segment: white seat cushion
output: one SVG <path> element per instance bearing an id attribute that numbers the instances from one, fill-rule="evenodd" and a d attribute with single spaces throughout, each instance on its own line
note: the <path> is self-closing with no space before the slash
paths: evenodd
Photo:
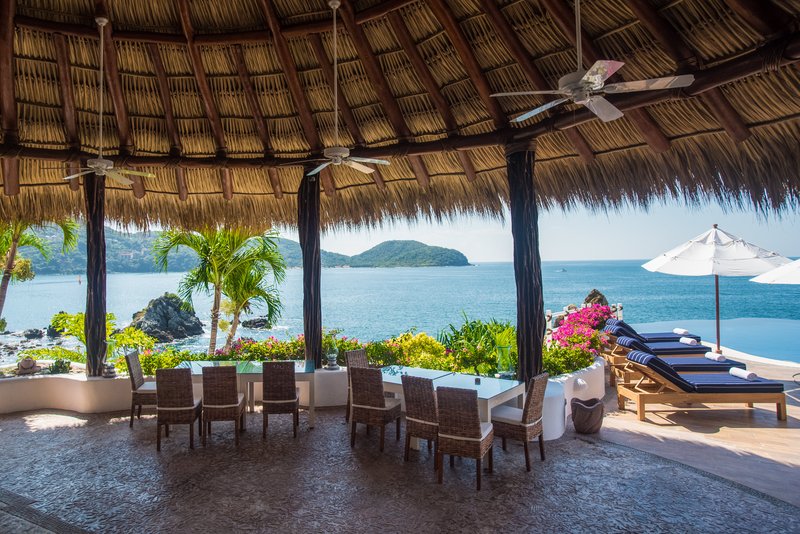
<path id="1" fill-rule="evenodd" d="M 508 424 L 522 425 L 523 410 L 521 409 L 505 405 L 501 405 L 492 409 L 491 417 L 492 421 L 495 421 Z"/>
<path id="2" fill-rule="evenodd" d="M 156 382 L 144 382 L 136 391 L 140 393 L 154 393 L 157 391 L 156 388 Z"/>
<path id="3" fill-rule="evenodd" d="M 492 431 L 493 427 L 492 423 L 488 422 L 481 422 L 481 440 L 485 439 L 489 433 L 490 432 Z"/>
<path id="4" fill-rule="evenodd" d="M 396 398 L 386 398 L 385 401 L 385 405 L 387 409 L 390 409 L 395 407 L 401 405 L 401 400 Z"/>

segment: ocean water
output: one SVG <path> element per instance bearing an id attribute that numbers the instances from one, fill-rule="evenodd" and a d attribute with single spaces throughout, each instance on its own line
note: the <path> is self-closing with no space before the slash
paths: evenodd
<path id="1" fill-rule="evenodd" d="M 372 269 L 322 269 L 323 322 L 325 327 L 341 329 L 342 335 L 367 340 L 383 339 L 413 328 L 435 335 L 449 324 L 460 324 L 464 312 L 469 318 L 515 320 L 516 308 L 513 266 L 509 263 L 488 263 L 467 267 Z M 571 303 L 580 303 L 592 288 L 600 289 L 610 301 L 623 303 L 625 320 L 634 324 L 665 322 L 670 325 L 698 324 L 704 339 L 713 339 L 714 290 L 712 277 L 680 277 L 648 272 L 640 267 L 643 261 L 582 261 L 578 262 L 543 262 L 545 308 L 557 311 Z M 724 321 L 722 335 L 723 345 L 767 357 L 800 361 L 796 340 L 800 337 L 800 286 L 754 284 L 743 278 L 727 277 L 720 280 L 721 317 Z M 3 315 L 12 331 L 44 327 L 57 311 L 79 312 L 84 308 L 86 285 L 75 276 L 39 276 L 33 281 L 11 286 Z M 182 273 L 154 274 L 122 274 L 108 275 L 108 311 L 115 313 L 121 326 L 130 322 L 132 314 L 144 307 L 150 299 L 177 288 Z M 269 332 L 240 329 L 240 335 L 261 338 L 269 336 L 283 337 L 302 333 L 302 271 L 289 270 L 281 289 L 284 312 L 277 328 Z M 748 344 L 745 340 L 763 337 L 764 319 L 781 319 L 780 326 L 772 329 L 770 346 Z M 194 302 L 199 318 L 209 322 L 211 296 L 197 295 Z M 185 341 L 180 345 L 201 350 L 207 343 L 207 335 Z M 703 321 L 711 321 L 711 329 Z"/>

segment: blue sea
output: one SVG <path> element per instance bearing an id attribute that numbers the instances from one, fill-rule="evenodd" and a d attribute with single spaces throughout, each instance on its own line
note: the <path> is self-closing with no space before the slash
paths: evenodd
<path id="1" fill-rule="evenodd" d="M 487 263 L 466 267 L 371 269 L 322 269 L 323 322 L 325 327 L 340 329 L 344 335 L 365 340 L 384 339 L 412 328 L 435 335 L 451 323 L 460 324 L 464 317 L 515 321 L 516 308 L 513 266 L 509 263 Z M 681 277 L 648 272 L 640 267 L 644 261 L 588 261 L 543 262 L 543 275 L 545 308 L 558 312 L 570 303 L 580 303 L 593 287 L 604 293 L 610 302 L 622 303 L 625 320 L 632 324 L 658 328 L 681 326 L 692 329 L 708 340 L 714 340 L 714 286 L 712 277 Z M 720 278 L 720 290 L 723 345 L 755 355 L 800 362 L 800 286 L 755 284 L 744 278 Z M 43 276 L 32 281 L 11 286 L 3 315 L 12 331 L 45 327 L 57 311 L 78 312 L 84 308 L 86 285 L 75 276 Z M 156 274 L 121 273 L 108 275 L 108 311 L 115 313 L 121 326 L 130 322 L 132 314 L 144 307 L 150 299 L 176 289 L 182 273 Z M 272 331 L 240 330 L 240 335 L 258 338 L 274 335 L 281 338 L 302 333 L 302 271 L 289 270 L 281 289 L 284 311 L 278 326 Z M 211 297 L 199 294 L 193 301 L 199 317 L 207 324 L 210 314 Z M 207 343 L 207 335 L 182 342 L 182 346 L 201 350 Z"/>

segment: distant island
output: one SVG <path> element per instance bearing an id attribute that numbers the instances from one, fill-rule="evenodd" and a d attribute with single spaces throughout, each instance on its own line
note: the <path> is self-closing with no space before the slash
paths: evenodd
<path id="1" fill-rule="evenodd" d="M 387 267 L 469 266 L 467 258 L 457 250 L 427 245 L 418 241 L 399 240 L 384 242 L 358 255 L 349 256 L 321 250 L 322 267 L 350 267 L 354 268 Z M 152 252 L 153 243 L 160 233 L 127 233 L 105 227 L 108 272 L 156 272 Z M 78 247 L 65 255 L 60 254 L 60 232 L 52 227 L 39 232 L 50 244 L 54 253 L 49 261 L 45 261 L 38 252 L 22 248 L 22 255 L 32 260 L 34 271 L 39 274 L 80 274 L 86 271 L 86 237 L 84 228 L 80 230 Z M 302 267 L 302 258 L 299 243 L 279 237 L 278 246 L 288 267 Z M 192 252 L 184 248 L 169 255 L 169 272 L 183 272 L 195 267 L 195 258 Z"/>

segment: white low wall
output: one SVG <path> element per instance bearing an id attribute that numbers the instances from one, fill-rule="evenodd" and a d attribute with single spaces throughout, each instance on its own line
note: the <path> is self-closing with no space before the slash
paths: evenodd
<path id="1" fill-rule="evenodd" d="M 41 409 L 56 409 L 72 411 L 80 413 L 98 413 L 125 410 L 130 409 L 131 397 L 131 387 L 128 377 L 107 378 L 89 377 L 83 374 L 64 374 L 62 375 L 35 375 L 0 379 L 0 414 Z"/>
<path id="2" fill-rule="evenodd" d="M 566 403 L 565 417 L 571 416 L 571 402 L 572 398 L 577 398 L 581 400 L 588 400 L 594 398 L 604 399 L 605 391 L 605 379 L 604 360 L 597 357 L 592 365 L 584 369 L 574 372 L 550 378 L 550 382 L 556 382 L 562 384 Z"/>

